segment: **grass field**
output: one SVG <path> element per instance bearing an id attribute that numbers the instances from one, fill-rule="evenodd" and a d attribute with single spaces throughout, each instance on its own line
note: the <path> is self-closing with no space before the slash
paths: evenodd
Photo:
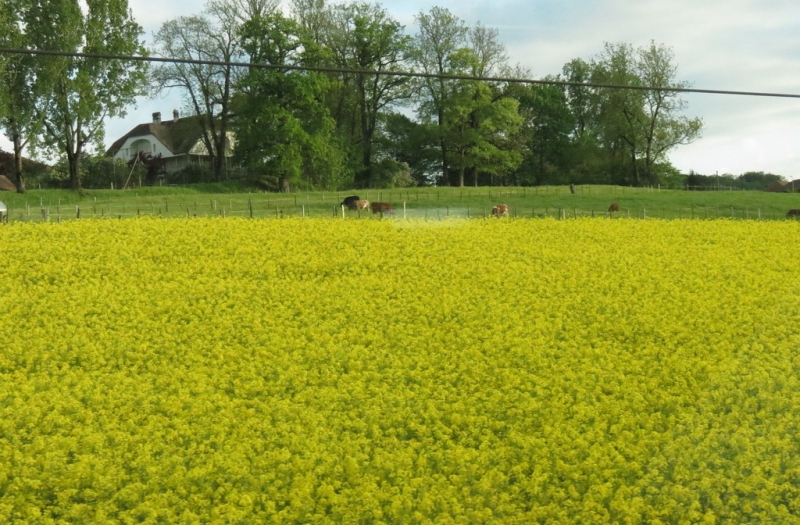
<path id="1" fill-rule="evenodd" d="M 98 523 L 561 524 L 800 523 L 800 358 L 798 352 L 800 222 L 780 221 L 587 219 L 403 221 L 148 217 L 140 219 L 21 222 L 0 226 L 4 259 L 0 272 L 0 522 L 14 524 Z"/>
<path id="2" fill-rule="evenodd" d="M 61 220 L 94 217 L 162 216 L 167 217 L 204 216 L 285 217 L 289 216 L 328 217 L 342 214 L 338 205 L 346 195 L 354 193 L 367 200 L 389 202 L 397 210 L 394 217 L 402 217 L 404 205 L 406 218 L 435 220 L 451 217 L 471 218 L 487 216 L 495 204 L 504 203 L 511 206 L 511 215 L 518 217 L 545 217 L 605 216 L 612 201 L 620 205 L 619 216 L 638 218 L 702 218 L 783 219 L 789 209 L 800 208 L 800 194 L 782 194 L 747 191 L 689 191 L 611 186 L 578 186 L 574 195 L 568 187 L 418 188 L 398 190 L 363 190 L 351 192 L 324 192 L 281 194 L 250 191 L 243 185 L 201 184 L 182 187 L 154 187 L 120 191 L 104 190 L 89 190 L 83 196 L 64 190 L 33 190 L 25 195 L 9 193 L 0 197 L 10 209 L 9 220 Z M 370 215 L 348 211 L 346 217 L 362 217 Z"/>

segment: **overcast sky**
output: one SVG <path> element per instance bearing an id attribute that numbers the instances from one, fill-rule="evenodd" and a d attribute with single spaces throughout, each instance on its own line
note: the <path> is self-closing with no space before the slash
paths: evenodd
<path id="1" fill-rule="evenodd" d="M 800 3 L 796 0 L 570 0 L 388 0 L 381 3 L 412 34 L 416 32 L 413 15 L 439 5 L 471 25 L 479 23 L 497 29 L 513 63 L 529 69 L 534 78 L 560 73 L 564 64 L 574 58 L 589 59 L 601 52 L 605 41 L 643 46 L 652 41 L 672 47 L 678 67 L 678 80 L 689 81 L 694 88 L 800 94 Z M 730 173 L 737 175 L 749 171 L 767 171 L 793 179 L 800 178 L 800 99 L 700 94 L 683 94 L 689 105 L 686 115 L 704 119 L 704 135 L 693 144 L 677 148 L 670 155 L 671 162 L 684 173 L 693 170 L 701 174 Z M 184 0 L 129 0 L 134 17 L 144 27 L 148 41 L 165 20 L 201 11 L 202 3 L 188 9 Z M 140 100 L 137 107 L 130 107 L 127 118 L 108 121 L 106 147 L 137 124 L 149 121 L 154 110 L 169 118 L 181 102 L 176 92 L 167 98 Z"/>

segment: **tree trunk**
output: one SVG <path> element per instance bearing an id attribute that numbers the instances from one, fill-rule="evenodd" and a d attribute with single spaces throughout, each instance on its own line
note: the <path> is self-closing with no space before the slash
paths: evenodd
<path id="1" fill-rule="evenodd" d="M 14 160 L 14 172 L 17 185 L 17 192 L 22 194 L 26 192 L 25 181 L 23 171 L 21 138 L 18 133 L 13 136 Z"/>
<path id="2" fill-rule="evenodd" d="M 463 187 L 465 186 L 464 182 L 465 178 L 464 153 L 463 149 L 461 152 L 461 160 L 458 172 L 458 181 L 459 187 Z"/>
<path id="3" fill-rule="evenodd" d="M 444 113 L 440 108 L 437 113 L 438 127 L 440 135 L 440 141 L 439 139 L 442 165 L 442 180 L 449 182 L 449 178 L 448 174 L 449 170 L 447 154 L 447 143 L 444 137 Z"/>
<path id="4" fill-rule="evenodd" d="M 79 170 L 80 158 L 79 152 L 67 152 L 68 162 L 70 177 L 70 184 L 73 190 L 77 192 L 82 192 L 82 187 Z"/>

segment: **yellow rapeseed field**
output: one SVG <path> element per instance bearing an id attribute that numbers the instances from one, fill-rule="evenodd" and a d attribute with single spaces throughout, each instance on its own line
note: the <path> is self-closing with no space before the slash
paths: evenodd
<path id="1" fill-rule="evenodd" d="M 194 218 L 105 220 L 3 225 L 0 235 L 0 523 L 336 523 L 528 524 L 533 523 L 800 523 L 800 224 L 791 222 L 594 219 L 488 220 L 424 222 L 315 219 L 269 220 Z"/>

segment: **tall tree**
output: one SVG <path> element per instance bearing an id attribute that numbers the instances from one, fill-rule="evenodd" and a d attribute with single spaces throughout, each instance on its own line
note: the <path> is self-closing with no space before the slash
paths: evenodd
<path id="1" fill-rule="evenodd" d="M 414 39 L 411 56 L 415 66 L 419 71 L 428 75 L 440 75 L 455 74 L 457 66 L 453 62 L 458 50 L 465 46 L 468 29 L 464 23 L 445 8 L 434 7 L 427 13 L 421 12 L 414 17 L 419 27 L 419 32 Z M 451 97 L 456 93 L 458 82 L 438 76 L 427 76 L 417 81 L 417 92 L 421 95 L 417 108 L 418 115 L 423 122 L 434 121 L 438 127 L 440 158 L 441 181 L 446 181 L 449 169 L 448 148 L 445 131 L 445 109 Z"/>
<path id="2" fill-rule="evenodd" d="M 277 176 L 280 191 L 288 191 L 292 185 L 301 181 L 311 187 L 334 189 L 342 185 L 343 175 L 342 154 L 334 135 L 335 125 L 321 99 L 328 86 L 328 79 L 320 73 L 292 70 L 291 66 L 303 66 L 306 55 L 314 55 L 317 46 L 295 22 L 277 12 L 270 15 L 255 17 L 242 26 L 243 44 L 254 64 L 288 67 L 252 68 L 246 78 L 242 80 L 240 93 L 235 97 L 237 144 L 235 155 L 248 167 Z"/>
<path id="3" fill-rule="evenodd" d="M 14 158 L 13 168 L 16 187 L 19 193 L 25 193 L 26 189 L 23 168 L 23 150 L 35 141 L 42 128 L 42 116 L 36 105 L 37 100 L 36 93 L 45 83 L 43 78 L 37 79 L 35 73 L 36 57 L 29 55 L 10 55 L 3 58 L 0 80 L 0 101 L 2 105 L 0 112 L 2 119 L 0 123 L 12 145 Z M 28 0 L 1 0 L 0 5 L 0 23 L 4 27 L 0 31 L 0 41 L 4 47 L 14 49 L 24 49 L 29 47 L 29 39 L 25 30 L 27 13 L 31 6 Z"/>
<path id="4" fill-rule="evenodd" d="M 356 174 L 355 183 L 356 187 L 369 187 L 375 183 L 372 170 L 373 156 L 373 141 L 377 127 L 379 115 L 410 97 L 407 77 L 381 74 L 370 74 L 363 71 L 394 72 L 402 71 L 406 68 L 410 38 L 404 34 L 402 26 L 390 16 L 384 8 L 377 4 L 356 3 L 332 6 L 331 25 L 323 43 L 332 51 L 335 65 L 357 71 L 348 75 L 354 84 L 359 147 L 361 154 L 360 168 Z"/>
<path id="5" fill-rule="evenodd" d="M 315 42 L 323 42 L 326 35 L 330 29 L 330 11 L 327 7 L 324 0 L 292 0 L 292 5 L 291 9 L 294 17 L 302 30 Z"/>
<path id="6" fill-rule="evenodd" d="M 594 63 L 592 80 L 599 83 L 629 86 L 636 89 L 602 89 L 598 91 L 598 114 L 600 119 L 604 146 L 611 149 L 620 148 L 626 152 L 631 172 L 631 182 L 638 185 L 644 180 L 654 182 L 654 167 L 665 158 L 666 153 L 678 145 L 690 143 L 698 137 L 702 128 L 702 121 L 698 118 L 690 119 L 681 114 L 688 106 L 679 97 L 679 92 L 670 89 L 687 87 L 687 83 L 675 80 L 677 69 L 672 51 L 668 48 L 651 43 L 648 47 L 636 48 L 628 44 L 614 44 L 606 43 L 604 52 L 599 55 Z"/>
<path id="7" fill-rule="evenodd" d="M 594 91 L 588 87 L 574 84 L 588 83 L 591 79 L 593 65 L 583 59 L 577 58 L 565 64 L 562 70 L 563 80 L 570 83 L 566 88 L 566 97 L 574 122 L 573 136 L 579 139 L 592 131 L 592 127 L 596 124 L 596 97 Z"/>
<path id="8" fill-rule="evenodd" d="M 689 118 L 681 113 L 688 107 L 688 103 L 680 97 L 679 92 L 668 88 L 684 89 L 690 86 L 688 82 L 676 80 L 677 66 L 674 62 L 674 53 L 670 48 L 651 42 L 650 46 L 638 48 L 638 71 L 643 85 L 662 89 L 647 89 L 644 94 L 644 110 L 647 117 L 647 125 L 644 131 L 644 162 L 645 176 L 652 180 L 655 165 L 662 160 L 667 152 L 679 145 L 688 144 L 700 136 L 703 121 L 699 118 Z"/>
<path id="9" fill-rule="evenodd" d="M 65 154 L 69 168 L 71 187 L 81 191 L 80 160 L 86 148 L 90 146 L 101 148 L 104 135 L 104 122 L 107 117 L 122 116 L 138 94 L 144 94 L 146 65 L 140 61 L 69 56 L 65 57 L 38 57 L 36 74 L 39 79 L 52 79 L 52 91 L 40 100 L 40 107 L 44 112 L 45 141 Z M 142 30 L 132 16 L 126 0 L 88 0 L 84 3 L 74 0 L 31 0 L 31 5 L 25 20 L 27 34 L 34 49 L 103 55 L 145 55 L 146 51 L 141 40 Z"/>
<path id="10" fill-rule="evenodd" d="M 601 88 L 598 92 L 598 114 L 601 121 L 601 143 L 612 155 L 621 152 L 628 162 L 632 175 L 632 182 L 637 186 L 640 182 L 639 164 L 638 160 L 644 145 L 644 130 L 647 124 L 643 107 L 644 103 L 644 91 L 636 88 L 643 86 L 636 70 L 636 51 L 630 44 L 616 44 L 606 43 L 604 50 L 598 57 L 594 65 L 591 80 L 596 83 L 620 86 L 630 86 L 635 89 L 613 89 Z"/>
<path id="11" fill-rule="evenodd" d="M 498 177 L 503 178 L 512 170 L 518 167 L 523 158 L 515 139 L 523 120 L 518 111 L 519 102 L 511 97 L 503 96 L 495 87 L 482 80 L 466 80 L 459 83 L 457 93 L 449 99 L 445 109 L 445 137 L 452 152 L 451 163 L 455 175 L 451 180 L 451 184 L 464 187 L 468 172 L 472 177 L 472 183 L 477 186 L 479 173 L 487 174 L 493 184 Z M 481 66 L 483 58 L 469 49 L 463 49 L 456 53 L 460 56 L 454 62 L 464 64 L 465 69 L 473 73 Z"/>
<path id="12" fill-rule="evenodd" d="M 202 133 L 201 138 L 209 155 L 215 177 L 220 179 L 225 168 L 226 154 L 230 147 L 231 102 L 237 80 L 247 72 L 230 64 L 235 61 L 245 61 L 246 55 L 241 44 L 240 31 L 243 24 L 254 17 L 262 16 L 275 10 L 277 3 L 271 0 L 212 0 L 207 4 L 205 12 L 199 15 L 179 17 L 165 22 L 155 35 L 156 52 L 161 56 L 175 59 L 212 61 L 216 64 L 180 63 L 169 63 L 153 68 L 151 79 L 155 93 L 175 88 L 182 91 L 187 105 L 192 114 L 201 116 Z"/>
<path id="13" fill-rule="evenodd" d="M 526 184 L 543 183 L 556 174 L 562 174 L 570 170 L 569 161 L 572 150 L 572 134 L 576 127 L 575 120 L 567 102 L 566 90 L 558 85 L 535 84 L 537 85 L 512 85 L 508 88 L 513 96 L 519 101 L 520 115 L 523 119 L 521 134 L 526 145 L 525 156 L 517 182 L 525 182 Z M 560 80 L 555 77 L 546 77 L 546 80 Z"/>

